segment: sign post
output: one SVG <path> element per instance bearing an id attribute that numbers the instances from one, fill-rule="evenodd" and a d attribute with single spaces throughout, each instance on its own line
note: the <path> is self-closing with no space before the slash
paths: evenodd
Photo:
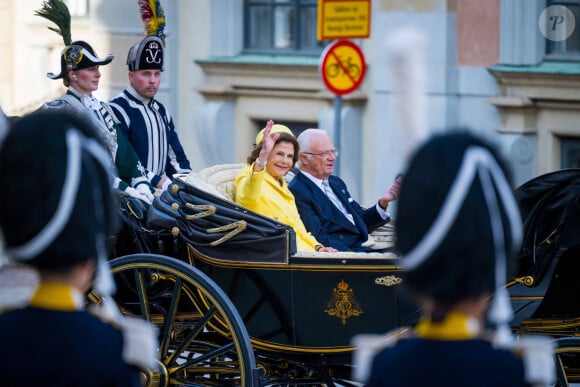
<path id="1" fill-rule="evenodd" d="M 335 112 L 334 125 L 334 142 L 336 147 L 340 149 L 340 141 L 341 135 L 340 131 L 342 100 L 342 95 L 348 94 L 354 91 L 362 84 L 366 70 L 366 66 L 363 54 L 359 47 L 351 41 L 343 40 L 338 40 L 327 46 L 321 56 L 319 68 L 322 78 L 327 88 L 335 94 L 334 107 Z M 340 164 L 338 157 L 335 163 L 338 172 Z"/>

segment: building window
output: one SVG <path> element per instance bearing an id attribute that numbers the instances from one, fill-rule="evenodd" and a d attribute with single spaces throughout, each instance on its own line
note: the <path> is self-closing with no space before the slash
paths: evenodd
<path id="1" fill-rule="evenodd" d="M 82 18 L 89 16 L 89 0 L 65 0 L 69 10 L 71 17 L 75 17 Z"/>
<path id="2" fill-rule="evenodd" d="M 561 168 L 580 168 L 580 138 L 565 137 L 561 139 Z"/>
<path id="3" fill-rule="evenodd" d="M 580 0 L 548 0 L 547 6 L 565 6 L 570 12 L 568 15 L 572 16 L 575 27 L 573 31 L 569 37 L 563 40 L 557 39 L 546 39 L 546 53 L 549 59 L 576 60 L 580 60 Z M 547 24 L 546 29 L 549 31 L 554 31 L 559 28 L 571 28 L 570 24 L 566 25 L 567 20 L 559 15 L 551 15 L 546 19 Z"/>
<path id="4" fill-rule="evenodd" d="M 327 42 L 317 41 L 317 0 L 245 0 L 244 6 L 245 36 L 244 45 L 246 53 L 294 54 L 319 55 Z"/>

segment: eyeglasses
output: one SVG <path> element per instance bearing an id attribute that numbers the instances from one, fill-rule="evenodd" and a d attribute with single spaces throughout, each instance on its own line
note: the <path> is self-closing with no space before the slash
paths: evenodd
<path id="1" fill-rule="evenodd" d="M 340 152 L 339 149 L 334 149 L 332 150 L 326 151 L 318 153 L 305 152 L 301 152 L 304 154 L 313 155 L 321 157 L 330 157 L 328 156 L 333 155 L 337 158 Z"/>

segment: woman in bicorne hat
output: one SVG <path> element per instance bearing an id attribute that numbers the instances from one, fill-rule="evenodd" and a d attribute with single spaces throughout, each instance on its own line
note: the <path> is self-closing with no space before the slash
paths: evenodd
<path id="1" fill-rule="evenodd" d="M 114 56 L 110 55 L 103 58 L 97 56 L 94 49 L 87 42 L 79 40 L 71 42 L 70 31 L 70 15 L 66 6 L 61 0 L 51 0 L 44 3 L 42 9 L 35 14 L 56 23 L 63 38 L 65 46 L 60 55 L 60 72 L 56 74 L 48 72 L 47 76 L 52 79 L 62 79 L 67 91 L 65 95 L 44 104 L 42 109 L 66 109 L 78 114 L 85 115 L 98 127 L 115 163 L 118 174 L 115 179 L 113 187 L 150 204 L 153 199 L 153 190 L 146 177 L 146 171 L 139 160 L 135 151 L 126 137 L 118 127 L 119 122 L 108 104 L 95 98 L 92 93 L 98 89 L 101 76 L 100 66 L 107 65 L 113 60 Z"/>

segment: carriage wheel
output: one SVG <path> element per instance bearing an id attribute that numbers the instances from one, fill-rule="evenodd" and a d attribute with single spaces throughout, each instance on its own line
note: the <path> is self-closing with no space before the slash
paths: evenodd
<path id="1" fill-rule="evenodd" d="M 580 380 L 580 337 L 561 337 L 553 340 L 556 346 L 555 352 L 556 372 L 557 379 L 555 385 L 557 387 L 565 387 L 577 384 Z"/>
<path id="2" fill-rule="evenodd" d="M 206 275 L 192 266 L 171 257 L 151 254 L 136 254 L 117 258 L 111 261 L 111 267 L 117 288 L 114 298 L 123 314 L 143 318 L 157 326 L 159 331 L 159 368 L 146 376 L 148 386 L 188 385 L 193 386 L 259 386 L 259 373 L 256 367 L 255 359 L 247 331 L 237 311 L 225 293 Z"/>

